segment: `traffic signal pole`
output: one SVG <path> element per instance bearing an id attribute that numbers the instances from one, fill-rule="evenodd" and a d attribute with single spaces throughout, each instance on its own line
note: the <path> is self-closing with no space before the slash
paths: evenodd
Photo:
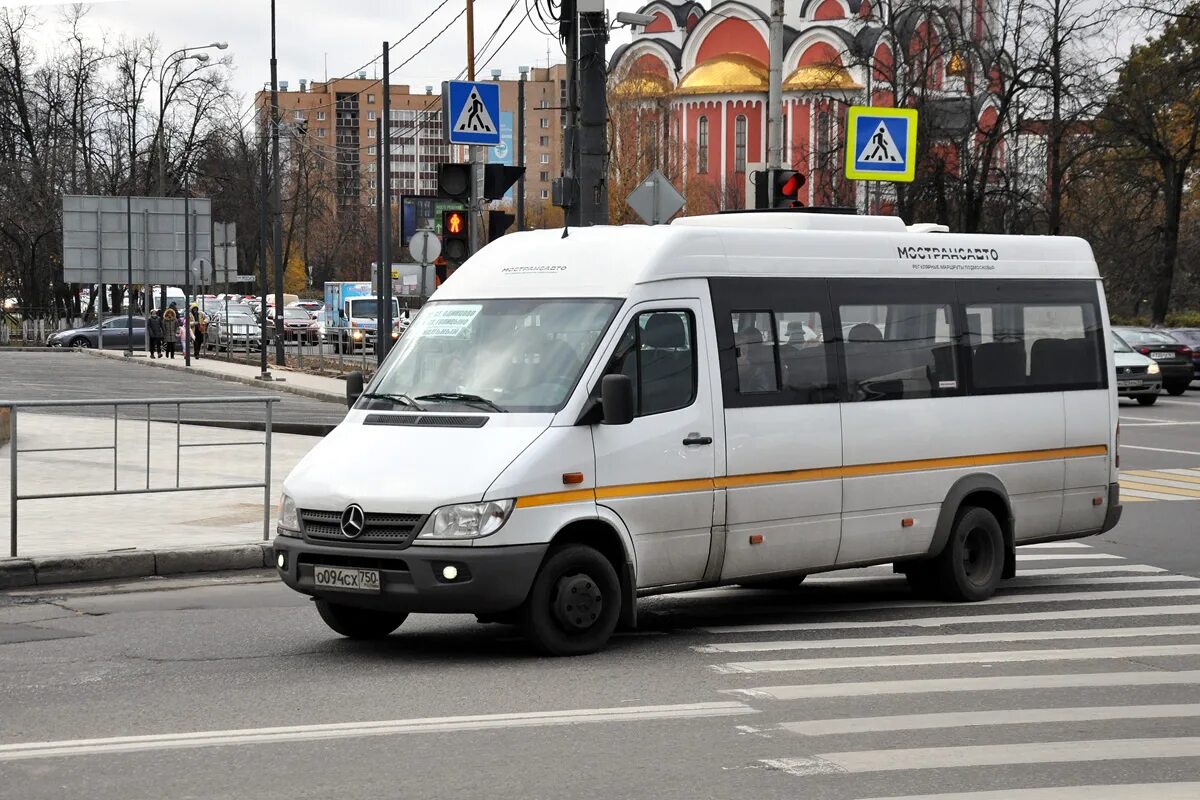
<path id="1" fill-rule="evenodd" d="M 777 170 L 783 168 L 783 130 L 782 77 L 784 0 L 772 0 L 769 27 L 769 62 L 768 112 L 767 129 L 768 137 L 767 170 Z"/>
<path id="2" fill-rule="evenodd" d="M 484 153 L 484 147 L 472 144 L 469 148 L 471 171 L 471 183 L 468 208 L 468 225 L 470 249 L 472 255 L 483 247 L 483 237 Z M 473 0 L 466 0 L 467 52 L 467 80 L 473 82 L 475 78 L 475 57 Z"/>
<path id="3" fill-rule="evenodd" d="M 605 45 L 609 37 L 604 12 L 585 12 L 578 15 L 578 60 L 577 79 L 579 83 L 578 95 L 580 104 L 578 122 L 579 225 L 599 225 L 608 224 L 607 162 L 608 158 L 607 130 L 607 98 Z"/>
<path id="4" fill-rule="evenodd" d="M 381 256 L 379 268 L 379 296 L 382 307 L 377 315 L 375 344 L 377 363 L 381 365 L 390 347 L 392 330 L 391 235 L 391 175 L 390 142 L 391 127 L 390 116 L 390 85 L 389 44 L 385 41 L 382 46 L 383 79 L 382 90 L 382 140 L 378 142 L 377 150 L 384 171 L 381 246 Z"/>

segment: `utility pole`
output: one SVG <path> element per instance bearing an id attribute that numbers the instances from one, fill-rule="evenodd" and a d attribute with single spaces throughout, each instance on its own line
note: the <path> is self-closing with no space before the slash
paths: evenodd
<path id="1" fill-rule="evenodd" d="M 484 162 L 485 158 L 484 147 L 472 144 L 469 148 L 471 171 L 471 189 L 469 202 L 468 227 L 470 253 L 473 254 L 483 247 L 483 226 Z M 473 0 L 466 0 L 467 52 L 467 81 L 475 81 L 475 57 Z"/>
<path id="2" fill-rule="evenodd" d="M 273 379 L 269 370 L 268 364 L 266 315 L 268 295 L 269 275 L 267 264 L 269 215 L 267 199 L 269 195 L 268 144 L 267 124 L 261 127 L 260 144 L 260 170 L 259 235 L 261 310 L 262 318 L 260 340 L 260 380 L 269 381 Z"/>
<path id="3" fill-rule="evenodd" d="M 271 139 L 273 178 L 271 188 L 271 201 L 275 300 L 276 313 L 275 317 L 276 359 L 277 366 L 284 366 L 286 362 L 283 317 L 284 268 L 283 264 L 281 223 L 282 217 L 280 194 L 281 174 L 279 144 L 279 134 L 280 120 L 279 114 L 276 45 L 275 0 L 271 0 L 271 99 L 272 103 L 271 120 Z M 264 304 L 264 323 L 267 308 Z"/>
<path id="4" fill-rule="evenodd" d="M 385 41 L 382 46 L 383 77 L 382 90 L 382 137 L 377 146 L 385 168 L 382 240 L 382 254 L 379 277 L 380 297 L 383 307 L 377 316 L 376 337 L 375 344 L 377 363 L 381 365 L 390 347 L 392 327 L 391 238 L 391 200 L 390 135 L 391 131 L 390 114 L 390 87 L 389 44 Z"/>
<path id="5" fill-rule="evenodd" d="M 376 282 L 380 281 L 382 274 L 382 266 L 385 262 L 384 256 L 383 231 L 383 218 L 386 201 L 386 194 L 384 171 L 384 163 L 379 155 L 380 149 L 384 135 L 384 126 L 382 118 L 376 120 L 376 162 L 375 166 L 376 176 L 376 221 L 377 225 L 376 246 Z M 377 310 L 377 320 L 382 316 Z"/>
<path id="6" fill-rule="evenodd" d="M 566 226 L 580 226 L 579 193 L 577 183 L 578 125 L 578 76 L 579 48 L 577 0 L 561 0 L 560 23 L 560 36 L 566 44 L 566 124 L 564 129 L 563 148 L 562 205 L 564 209 L 564 222 Z"/>
<path id="7" fill-rule="evenodd" d="M 771 5 L 769 25 L 769 76 L 768 99 L 768 147 L 767 158 L 768 180 L 773 179 L 769 172 L 783 168 L 783 130 L 782 77 L 784 0 L 772 0 Z"/>
<path id="8" fill-rule="evenodd" d="M 609 36 L 604 11 L 589 11 L 578 13 L 577 60 L 576 78 L 578 85 L 577 151 L 578 189 L 578 225 L 608 224 L 607 160 L 608 156 L 607 131 L 607 82 L 605 46 Z M 783 0 L 774 0 L 781 5 Z"/>
<path id="9" fill-rule="evenodd" d="M 517 130 L 517 166 L 525 168 L 525 84 L 529 71 L 529 67 L 520 65 L 519 70 L 517 123 L 516 124 Z M 525 177 L 523 171 L 518 179 L 515 202 L 516 230 L 519 232 L 525 230 Z"/>

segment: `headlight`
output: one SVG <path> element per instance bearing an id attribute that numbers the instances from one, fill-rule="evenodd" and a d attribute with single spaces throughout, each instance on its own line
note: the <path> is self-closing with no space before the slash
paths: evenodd
<path id="1" fill-rule="evenodd" d="M 277 512 L 277 525 L 281 533 L 298 535 L 300 530 L 297 508 L 293 499 L 286 494 L 282 494 L 279 501 Z"/>
<path id="2" fill-rule="evenodd" d="M 448 506 L 437 509 L 428 519 L 418 538 L 429 539 L 463 539 L 484 537 L 493 534 L 503 526 L 511 514 L 514 506 L 514 500 L 504 500 Z"/>
<path id="3" fill-rule="evenodd" d="M 363 333 L 359 330 L 354 330 L 352 333 L 352 338 L 355 340 L 361 340 L 363 337 Z"/>
<path id="4" fill-rule="evenodd" d="M 1159 366 L 1157 362 L 1152 362 L 1149 366 L 1147 371 L 1149 375 L 1158 375 L 1161 371 Z"/>

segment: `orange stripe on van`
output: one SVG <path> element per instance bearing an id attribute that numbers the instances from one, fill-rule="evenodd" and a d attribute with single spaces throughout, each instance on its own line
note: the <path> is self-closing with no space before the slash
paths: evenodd
<path id="1" fill-rule="evenodd" d="M 740 475 L 698 479 L 627 484 L 526 496 L 518 499 L 515 505 L 520 508 L 586 501 L 693 492 L 724 488 L 730 488 L 906 473 L 910 472 L 1035 462 L 1051 460 L 1105 456 L 1109 452 L 1106 445 L 1086 446 L 891 462 Z"/>

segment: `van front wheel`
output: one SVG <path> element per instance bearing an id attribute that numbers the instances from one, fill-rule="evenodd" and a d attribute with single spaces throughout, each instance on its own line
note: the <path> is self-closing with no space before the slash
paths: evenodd
<path id="1" fill-rule="evenodd" d="M 521 613 L 521 622 L 526 636 L 536 648 L 547 654 L 558 656 L 581 655 L 597 651 L 605 645 L 616 627 L 620 615 L 621 603 L 620 583 L 616 571 L 608 560 L 593 548 L 583 545 L 569 545 L 552 551 L 539 570 Z"/>
<path id="2" fill-rule="evenodd" d="M 392 613 L 359 608 L 332 603 L 318 598 L 315 602 L 319 614 L 324 622 L 335 632 L 352 639 L 368 640 L 381 638 L 393 633 L 407 618 L 407 613 Z"/>
<path id="3" fill-rule="evenodd" d="M 990 511 L 981 507 L 965 506 L 957 514 L 948 540 L 943 550 L 932 564 L 932 572 L 936 580 L 938 592 L 947 600 L 972 602 L 986 599 L 993 595 L 1000 582 L 1005 560 L 1003 534 L 999 523 Z"/>

